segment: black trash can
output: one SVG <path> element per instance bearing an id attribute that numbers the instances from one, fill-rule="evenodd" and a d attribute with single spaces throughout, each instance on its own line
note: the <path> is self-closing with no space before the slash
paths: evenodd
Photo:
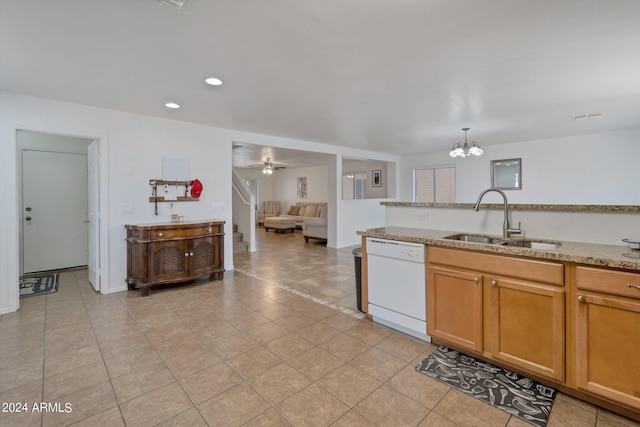
<path id="1" fill-rule="evenodd" d="M 357 309 L 362 312 L 362 297 L 361 293 L 362 289 L 362 247 L 357 247 L 352 252 L 354 256 L 355 270 L 356 291 L 357 301 Z"/>

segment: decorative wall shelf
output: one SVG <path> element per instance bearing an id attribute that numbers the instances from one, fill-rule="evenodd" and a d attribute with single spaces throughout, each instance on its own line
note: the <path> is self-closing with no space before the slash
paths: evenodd
<path id="1" fill-rule="evenodd" d="M 177 200 L 167 200 L 162 196 L 158 196 L 157 198 L 153 196 L 149 196 L 149 202 L 153 203 L 157 200 L 158 203 L 171 202 L 195 202 L 199 201 L 199 198 L 188 197 L 182 196 L 177 196 Z"/>
<path id="2" fill-rule="evenodd" d="M 188 181 L 175 181 L 155 180 L 149 179 L 149 185 L 154 186 L 155 184 L 157 192 L 157 187 L 171 186 L 185 188 L 192 186 L 193 182 L 192 180 Z M 156 202 L 160 203 L 169 202 L 196 202 L 200 199 L 188 196 L 177 196 L 177 200 L 166 200 L 164 196 L 150 196 L 148 201 L 152 203 Z"/>

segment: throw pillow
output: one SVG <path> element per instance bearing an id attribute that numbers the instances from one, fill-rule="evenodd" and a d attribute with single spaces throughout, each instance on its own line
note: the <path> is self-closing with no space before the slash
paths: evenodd
<path id="1" fill-rule="evenodd" d="M 325 218 L 326 216 L 326 212 L 327 208 L 325 207 L 320 207 L 318 210 L 317 216 L 320 218 Z"/>
<path id="2" fill-rule="evenodd" d="M 297 214 L 299 216 L 305 216 L 305 211 L 307 207 L 305 206 L 301 206 Z"/>
<path id="3" fill-rule="evenodd" d="M 295 205 L 291 205 L 287 214 L 290 215 L 296 216 L 298 213 L 299 207 Z"/>
<path id="4" fill-rule="evenodd" d="M 309 205 L 308 207 L 307 205 L 304 215 L 306 217 L 316 217 L 317 207 L 316 205 Z"/>

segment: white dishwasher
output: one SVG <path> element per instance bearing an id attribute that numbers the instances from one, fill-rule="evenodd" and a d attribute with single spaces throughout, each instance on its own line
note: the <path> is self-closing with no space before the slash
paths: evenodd
<path id="1" fill-rule="evenodd" d="M 368 259 L 368 312 L 375 321 L 429 342 L 431 338 L 426 334 L 426 297 L 425 244 L 420 244 L 368 237 L 366 241 L 366 251 Z"/>

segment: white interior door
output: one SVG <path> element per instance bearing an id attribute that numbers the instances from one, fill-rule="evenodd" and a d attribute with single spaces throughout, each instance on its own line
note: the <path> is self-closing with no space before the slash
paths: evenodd
<path id="1" fill-rule="evenodd" d="M 99 256 L 99 211 L 99 151 L 98 142 L 94 141 L 88 146 L 87 161 L 88 185 L 88 278 L 95 291 L 100 291 Z"/>
<path id="2" fill-rule="evenodd" d="M 87 168 L 87 156 L 83 154 L 26 150 L 22 150 L 23 236 L 23 272 L 27 273 L 80 266 L 88 265 L 88 237 L 86 220 L 88 207 Z"/>

